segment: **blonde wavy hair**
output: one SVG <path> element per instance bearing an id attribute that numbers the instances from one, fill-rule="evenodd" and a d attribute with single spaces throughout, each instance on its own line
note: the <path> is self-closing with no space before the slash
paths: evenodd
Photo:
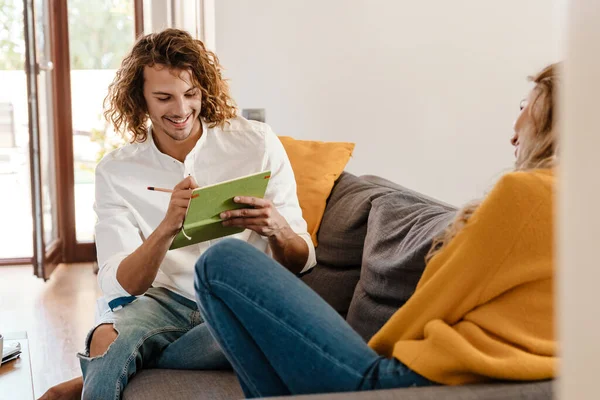
<path id="1" fill-rule="evenodd" d="M 146 66 L 163 65 L 172 70 L 190 70 L 193 82 L 202 92 L 202 99 L 200 116 L 212 127 L 221 126 L 229 119 L 234 117 L 237 111 L 234 101 L 230 96 L 227 82 L 221 76 L 221 66 L 216 55 L 207 49 L 201 41 L 195 39 L 187 32 L 176 29 L 167 29 L 160 32 L 143 36 L 137 41 L 129 54 L 125 57 L 108 90 L 108 94 L 104 101 L 104 115 L 107 121 L 111 123 L 116 131 L 132 142 L 144 142 L 147 138 L 148 111 L 143 93 L 144 77 L 143 73 Z"/>
<path id="2" fill-rule="evenodd" d="M 535 76 L 528 78 L 536 84 L 532 91 L 528 110 L 530 122 L 522 128 L 528 131 L 522 138 L 532 138 L 528 140 L 521 140 L 519 147 L 519 153 L 514 167 L 514 171 L 526 171 L 536 169 L 551 168 L 556 165 L 558 148 L 558 134 L 556 128 L 557 98 L 556 94 L 559 77 L 560 64 L 552 64 L 541 71 Z M 459 210 L 454 220 L 440 236 L 434 239 L 432 246 L 426 257 L 426 263 L 438 253 L 462 230 L 481 203 L 481 200 L 476 200 L 469 203 Z"/>

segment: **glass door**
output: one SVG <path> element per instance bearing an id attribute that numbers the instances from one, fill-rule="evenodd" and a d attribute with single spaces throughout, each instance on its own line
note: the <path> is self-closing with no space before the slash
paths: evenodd
<path id="1" fill-rule="evenodd" d="M 51 51 L 48 0 L 24 0 L 25 50 L 25 68 L 27 79 L 27 87 L 29 126 L 29 160 L 33 238 L 33 255 L 32 262 L 36 276 L 47 279 L 62 257 L 62 243 L 59 237 L 58 225 L 56 185 L 56 166 L 52 100 L 52 73 L 53 65 L 50 59 Z"/>
<path id="2" fill-rule="evenodd" d="M 30 264 L 33 254 L 32 217 L 29 162 L 29 126 L 27 84 L 27 75 L 25 69 L 25 33 L 23 0 L 0 0 L 0 45 L 3 49 L 0 53 L 0 81 L 2 85 L 0 92 L 0 186 L 6 195 L 0 196 L 0 261 L 4 264 L 12 265 L 19 264 Z"/>
<path id="3" fill-rule="evenodd" d="M 112 129 L 103 117 L 103 103 L 108 91 L 108 87 L 113 80 L 122 60 L 132 47 L 137 33 L 136 0 L 67 0 L 68 14 L 72 130 L 75 220 L 75 235 L 77 244 L 76 259 L 84 262 L 90 252 L 85 249 L 95 248 L 93 232 L 96 217 L 93 211 L 95 180 L 95 166 L 105 153 L 123 144 L 122 140 Z"/>
<path id="4" fill-rule="evenodd" d="M 41 205 L 43 226 L 44 262 L 40 271 L 39 277 L 47 278 L 62 257 L 63 240 L 59 235 L 58 225 L 57 190 L 57 181 L 58 161 L 56 157 L 56 134 L 54 128 L 54 119 L 53 94 L 54 88 L 50 22 L 49 0 L 34 0 L 34 7 L 36 48 L 36 67 L 38 87 L 38 125 L 40 136 L 41 196 Z"/>
<path id="5" fill-rule="evenodd" d="M 103 153 L 120 144 L 118 138 L 102 120 L 102 103 L 108 87 L 121 60 L 143 29 L 143 0 L 0 0 L 0 80 L 2 87 L 0 94 L 0 187 L 3 194 L 0 198 L 0 265 L 33 264 L 36 276 L 47 278 L 59 262 L 86 262 L 95 260 L 93 196 L 95 164 Z"/>

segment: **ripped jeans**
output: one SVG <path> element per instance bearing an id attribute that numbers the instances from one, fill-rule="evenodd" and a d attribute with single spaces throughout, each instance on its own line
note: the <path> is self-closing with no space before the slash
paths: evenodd
<path id="1" fill-rule="evenodd" d="M 232 368 L 208 330 L 194 302 L 163 288 L 151 288 L 141 297 L 119 310 L 106 312 L 87 336 L 85 353 L 78 353 L 84 380 L 83 399 L 120 399 L 124 389 L 131 377 L 142 368 L 191 369 L 227 369 Z M 119 335 L 104 354 L 93 358 L 89 358 L 89 348 L 92 335 L 96 327 L 103 324 L 112 324 Z"/>

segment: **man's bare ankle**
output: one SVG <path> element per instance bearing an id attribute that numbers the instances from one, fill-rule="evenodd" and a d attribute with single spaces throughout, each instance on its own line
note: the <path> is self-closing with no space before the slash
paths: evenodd
<path id="1" fill-rule="evenodd" d="M 83 387 L 83 377 L 77 377 L 67 381 L 63 382 L 52 387 L 39 399 L 41 400 L 78 400 L 81 398 Z"/>

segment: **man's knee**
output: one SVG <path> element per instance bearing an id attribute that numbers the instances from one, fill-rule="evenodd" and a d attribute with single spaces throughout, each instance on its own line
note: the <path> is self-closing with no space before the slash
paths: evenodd
<path id="1" fill-rule="evenodd" d="M 90 357 L 95 357 L 105 354 L 111 344 L 116 340 L 118 336 L 118 332 L 114 328 L 114 324 L 102 324 L 95 329 L 92 335 L 90 346 Z"/>

